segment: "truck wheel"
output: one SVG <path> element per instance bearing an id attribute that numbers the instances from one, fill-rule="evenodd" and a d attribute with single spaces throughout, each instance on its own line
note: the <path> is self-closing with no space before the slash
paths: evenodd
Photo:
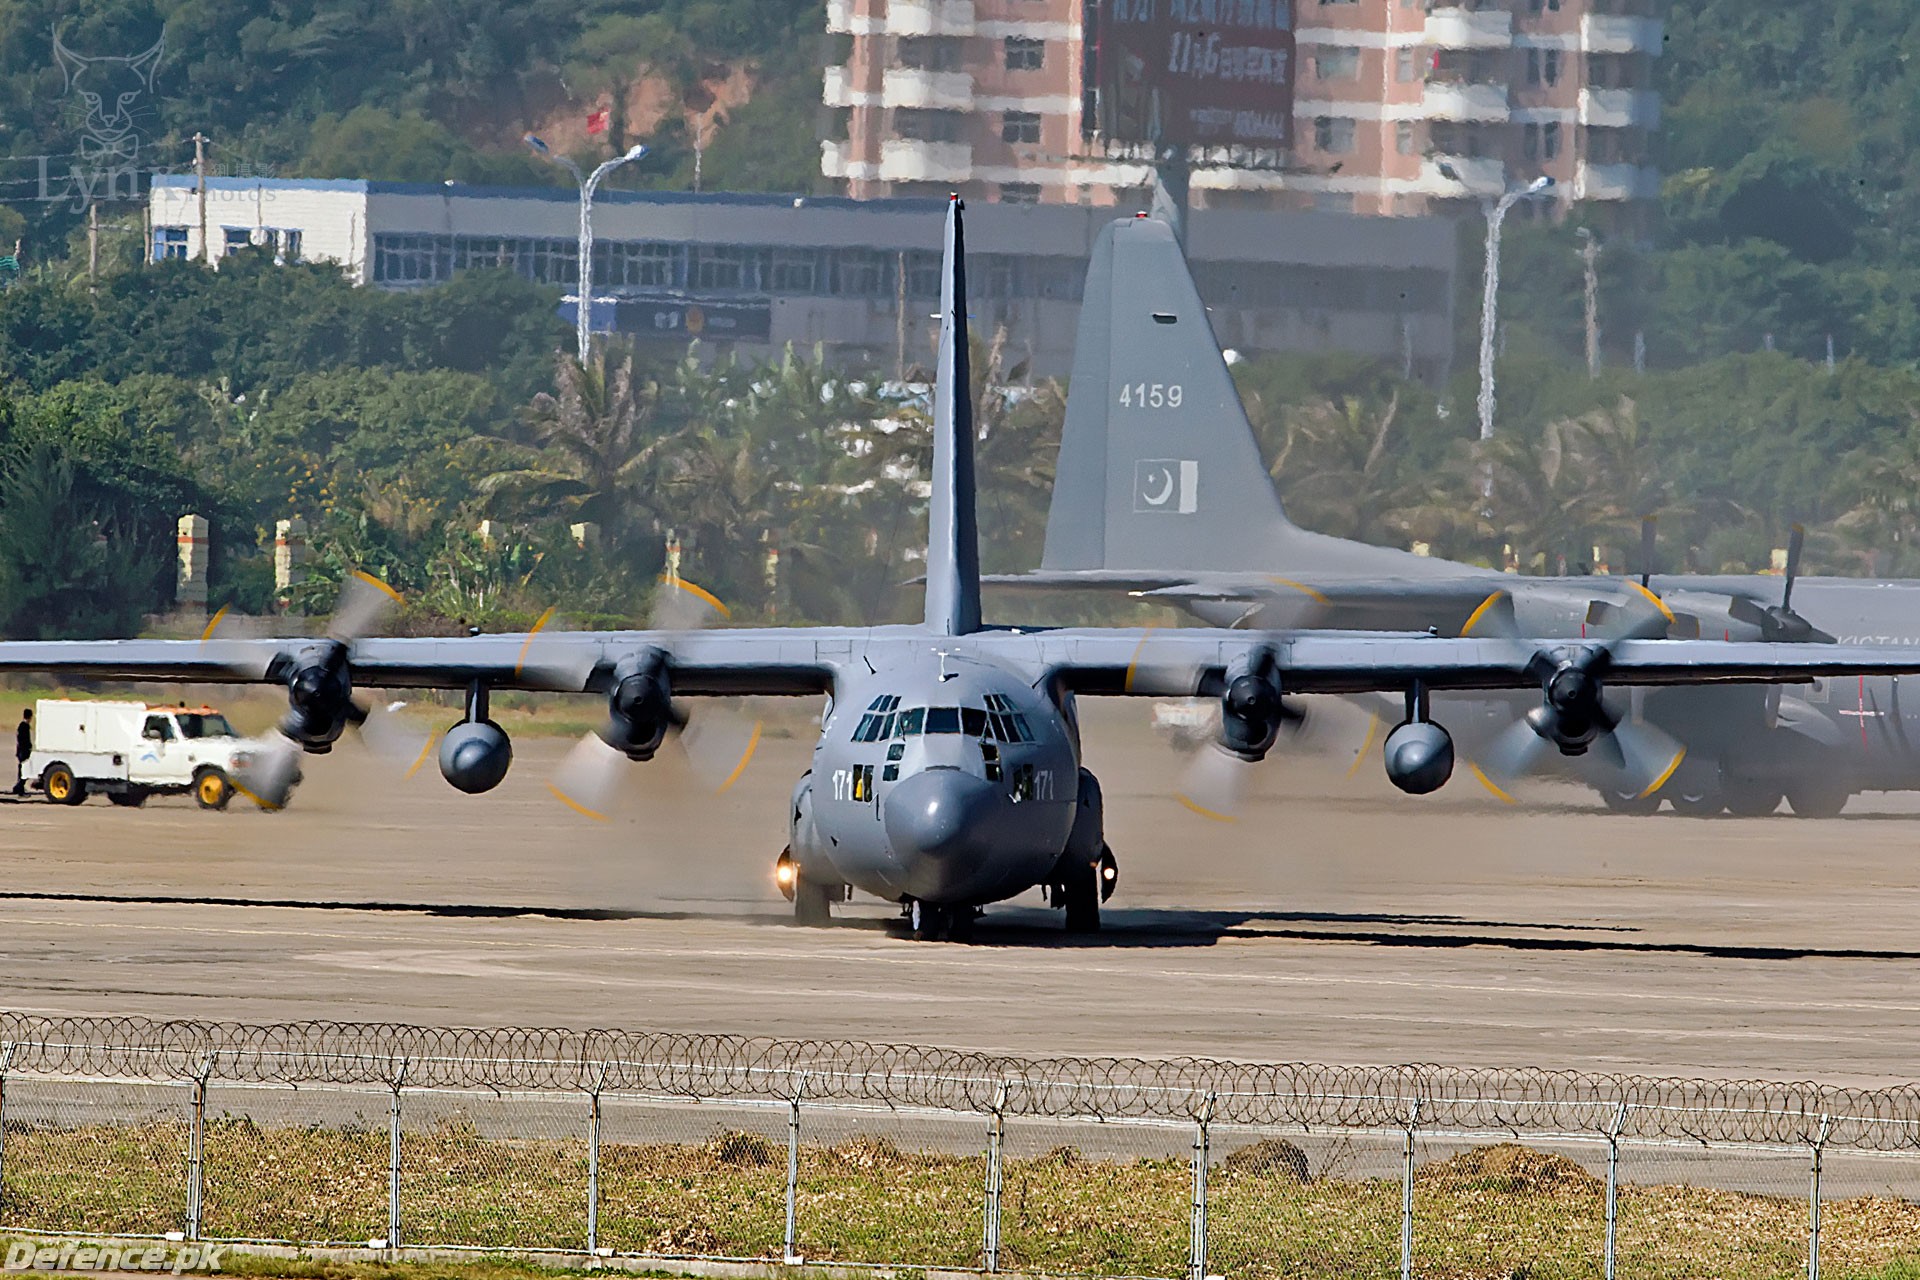
<path id="1" fill-rule="evenodd" d="M 204 810 L 225 810 L 233 794 L 233 787 L 224 773 L 214 767 L 200 770 L 195 776 L 193 794 L 197 805 Z"/>
<path id="2" fill-rule="evenodd" d="M 75 776 L 68 766 L 57 763 L 50 766 L 42 777 L 43 790 L 51 802 L 68 805 L 78 805 L 84 801 L 86 794 L 85 784 Z"/>
<path id="3" fill-rule="evenodd" d="M 125 790 L 108 792 L 108 798 L 113 805 L 124 807 L 142 807 L 149 796 L 145 789 L 131 788 Z"/>

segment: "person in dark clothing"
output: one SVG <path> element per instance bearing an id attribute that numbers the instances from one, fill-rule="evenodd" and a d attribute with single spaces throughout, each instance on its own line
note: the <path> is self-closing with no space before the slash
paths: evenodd
<path id="1" fill-rule="evenodd" d="M 16 764 L 17 776 L 13 791 L 14 795 L 25 795 L 24 766 L 33 749 L 32 710 L 23 710 L 22 717 L 16 731 Z"/>

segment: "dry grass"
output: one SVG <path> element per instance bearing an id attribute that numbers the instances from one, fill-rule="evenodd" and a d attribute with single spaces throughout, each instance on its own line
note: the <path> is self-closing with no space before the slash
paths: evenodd
<path id="1" fill-rule="evenodd" d="M 1503 1143 L 1423 1164 L 1414 1185 L 1416 1274 L 1438 1280 L 1598 1278 L 1604 1228 L 1604 1185 L 1588 1171 L 1561 1157 Z M 1068 1147 L 1005 1162 L 1002 1268 L 1057 1273 L 1179 1276 L 1184 1270 L 1192 1180 L 1185 1160 L 1097 1160 Z M 1398 1274 L 1401 1187 L 1396 1179 L 1303 1168 L 1298 1149 L 1269 1143 L 1217 1165 L 1210 1181 L 1211 1270 L 1233 1277 L 1390 1277 Z M 915 1267 L 980 1265 L 984 1157 L 904 1151 L 882 1138 L 803 1148 L 798 1205 L 800 1252 L 811 1261 L 884 1261 Z M 623 1251 L 775 1258 L 782 1252 L 785 1145 L 758 1134 L 719 1130 L 703 1141 L 602 1146 L 600 1243 Z M 585 1238 L 587 1151 L 579 1139 L 501 1140 L 456 1113 L 430 1131 L 404 1135 L 404 1238 L 412 1243 L 493 1247 L 581 1247 Z M 387 1139 L 383 1129 L 261 1128 L 246 1120 L 210 1120 L 205 1141 L 205 1234 L 359 1244 L 386 1233 Z M 129 1234 L 180 1229 L 185 1181 L 185 1126 L 167 1121 L 134 1126 L 9 1127 L 0 1220 L 13 1230 Z M 1804 1201 L 1690 1187 L 1625 1185 L 1620 1195 L 1620 1275 L 1668 1280 L 1760 1280 L 1804 1275 Z M 1920 1280 L 1920 1204 L 1871 1196 L 1826 1205 L 1822 1273 L 1859 1280 Z M 488 1280 L 533 1274 L 535 1269 L 499 1262 L 408 1268 L 251 1259 L 239 1270 L 317 1280 L 373 1280 L 442 1274 Z"/>

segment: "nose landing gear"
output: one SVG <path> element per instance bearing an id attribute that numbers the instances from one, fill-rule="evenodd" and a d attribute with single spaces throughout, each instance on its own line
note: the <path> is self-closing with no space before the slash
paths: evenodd
<path id="1" fill-rule="evenodd" d="M 949 941 L 959 943 L 971 943 L 978 909 L 970 906 L 950 906 L 924 903 L 917 900 L 909 900 L 904 906 L 911 937 L 916 941 Z"/>

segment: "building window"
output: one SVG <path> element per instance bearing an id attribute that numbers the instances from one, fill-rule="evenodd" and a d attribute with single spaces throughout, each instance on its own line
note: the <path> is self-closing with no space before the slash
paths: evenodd
<path id="1" fill-rule="evenodd" d="M 689 261 L 689 288 L 699 291 L 739 291 L 758 289 L 763 251 L 741 246 L 708 246 L 691 246 Z"/>
<path id="2" fill-rule="evenodd" d="M 1030 205 L 1038 204 L 1040 197 L 1040 185 L 1033 183 L 1001 183 L 999 187 L 1000 202 L 1007 204 Z"/>
<path id="3" fill-rule="evenodd" d="M 773 293 L 807 295 L 816 291 L 819 274 L 818 254 L 814 251 L 801 249 L 773 249 L 769 265 L 768 290 Z"/>
<path id="4" fill-rule="evenodd" d="M 236 253 L 252 246 L 253 228 L 222 227 L 223 238 L 222 251 L 226 254 Z"/>
<path id="5" fill-rule="evenodd" d="M 1003 117 L 1001 135 L 1005 143 L 1038 143 L 1040 139 L 1041 116 L 1035 112 L 1007 111 Z"/>
<path id="6" fill-rule="evenodd" d="M 909 296 L 919 298 L 939 298 L 942 286 L 941 259 L 939 254 L 927 251 L 909 251 L 905 256 L 906 278 L 906 289 Z"/>
<path id="7" fill-rule="evenodd" d="M 616 287 L 670 289 L 681 285 L 680 264 L 685 250 L 680 246 L 650 242 L 600 242 L 595 245 L 596 285 Z"/>
<path id="8" fill-rule="evenodd" d="M 1530 123 L 1525 126 L 1523 133 L 1523 157 L 1530 161 L 1538 159 L 1540 148 L 1540 125 Z"/>
<path id="9" fill-rule="evenodd" d="M 1559 156 L 1561 148 L 1561 125 L 1557 122 L 1549 122 L 1542 126 L 1542 157 L 1547 160 L 1553 160 Z"/>
<path id="10" fill-rule="evenodd" d="M 1007 37 L 1004 41 L 1004 63 L 1006 70 L 1041 70 L 1044 64 L 1045 45 L 1042 40 L 1023 37 Z"/>
<path id="11" fill-rule="evenodd" d="M 950 37 L 921 36 L 901 38 L 898 43 L 897 54 L 899 65 L 908 68 L 939 71 L 959 70 L 962 60 L 962 49 L 958 39 Z"/>
<path id="12" fill-rule="evenodd" d="M 1324 49 L 1314 56 L 1316 79 L 1323 81 L 1342 81 L 1356 79 L 1359 74 L 1359 50 L 1351 48 Z"/>
<path id="13" fill-rule="evenodd" d="M 1417 154 L 1417 137 L 1415 125 L 1410 121 L 1401 121 L 1396 123 L 1396 152 L 1403 156 Z"/>
<path id="14" fill-rule="evenodd" d="M 894 290 L 895 258 L 893 254 L 871 250 L 847 248 L 835 251 L 832 257 L 832 291 L 835 295 L 859 297 L 890 297 Z"/>
<path id="15" fill-rule="evenodd" d="M 1314 123 L 1316 148 L 1320 151 L 1331 154 L 1346 154 L 1353 150 L 1355 139 L 1355 123 L 1351 118 L 1317 117 Z"/>
<path id="16" fill-rule="evenodd" d="M 168 259 L 186 259 L 188 255 L 188 231 L 187 227 L 155 226 L 153 236 L 153 260 L 158 261 Z"/>
<path id="17" fill-rule="evenodd" d="M 1558 85 L 1560 79 L 1561 59 L 1560 51 L 1556 49 L 1548 49 L 1543 51 L 1543 78 L 1545 83 L 1550 86 Z"/>
<path id="18" fill-rule="evenodd" d="M 1408 83 L 1416 81 L 1421 78 L 1421 49 L 1409 46 L 1398 50 L 1396 54 L 1396 76 L 1399 83 Z"/>
<path id="19" fill-rule="evenodd" d="M 894 133 L 903 139 L 927 141 L 950 142 L 959 140 L 962 112 L 911 108 L 900 108 L 894 112 Z"/>
<path id="20" fill-rule="evenodd" d="M 1529 86 L 1538 86 L 1542 80 L 1540 53 L 1540 49 L 1528 49 L 1526 61 L 1526 81 Z"/>

